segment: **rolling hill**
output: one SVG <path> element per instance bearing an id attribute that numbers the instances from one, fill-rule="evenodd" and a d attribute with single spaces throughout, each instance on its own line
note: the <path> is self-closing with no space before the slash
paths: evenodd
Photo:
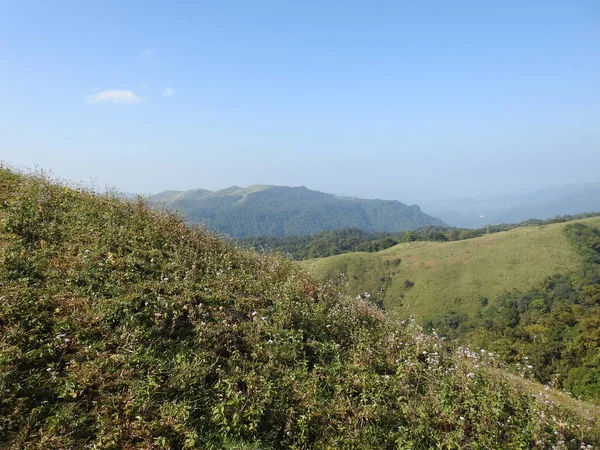
<path id="1" fill-rule="evenodd" d="M 456 448 L 588 448 L 600 445 L 599 408 L 505 372 L 491 355 L 452 347 L 437 337 L 423 334 L 415 323 L 394 319 L 367 302 L 346 297 L 332 286 L 319 284 L 287 259 L 240 249 L 147 204 L 65 187 L 40 176 L 19 174 L 0 168 L 0 437 L 0 447 L 10 449 L 89 448 L 161 449 Z"/>
<path id="2" fill-rule="evenodd" d="M 371 200 L 338 196 L 311 190 L 304 187 L 295 187 L 255 185 L 246 188 L 232 187 L 214 192 L 201 189 L 185 191 L 166 191 L 148 197 L 151 203 L 164 206 L 168 209 L 182 214 L 187 221 L 193 223 L 204 223 L 210 228 L 232 237 L 305 235 L 323 231 L 349 227 L 355 227 L 370 231 L 402 231 L 415 229 L 428 225 L 444 225 L 441 221 L 422 212 L 418 206 L 414 205 L 409 206 L 397 201 Z"/>
<path id="3" fill-rule="evenodd" d="M 373 300 L 380 302 L 389 310 L 414 315 L 425 320 L 436 319 L 450 311 L 472 314 L 476 311 L 483 297 L 492 299 L 506 290 L 527 290 L 549 276 L 583 267 L 584 258 L 578 254 L 562 232 L 568 222 L 540 226 L 524 227 L 467 240 L 448 242 L 411 242 L 403 243 L 376 253 L 350 253 L 301 262 L 309 271 L 322 278 L 335 279 L 343 273 L 351 295 L 369 294 Z M 587 224 L 600 225 L 600 217 L 576 221 Z"/>

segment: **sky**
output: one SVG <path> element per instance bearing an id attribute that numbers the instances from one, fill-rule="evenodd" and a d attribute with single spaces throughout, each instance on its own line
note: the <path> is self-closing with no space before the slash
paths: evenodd
<path id="1" fill-rule="evenodd" d="M 50 169 L 57 177 L 144 194 L 170 189 L 221 188 L 254 184 L 301 185 L 326 192 L 370 198 L 395 199 L 410 203 L 448 197 L 482 197 L 523 192 L 550 185 L 600 181 L 600 4 L 599 0 L 487 1 L 224 0 L 184 2 L 120 1 L 0 1 L 0 161 L 23 169 Z"/>

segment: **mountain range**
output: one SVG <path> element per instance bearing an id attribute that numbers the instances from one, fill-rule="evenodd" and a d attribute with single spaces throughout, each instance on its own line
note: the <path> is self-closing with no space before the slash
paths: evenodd
<path id="1" fill-rule="evenodd" d="M 355 227 L 370 231 L 407 231 L 430 225 L 440 226 L 445 224 L 440 220 L 425 213 L 416 205 L 407 205 L 397 201 L 364 199 L 338 196 L 309 189 L 303 186 L 297 187 L 262 185 L 257 184 L 244 188 L 236 186 L 216 191 L 201 189 L 182 191 L 164 191 L 149 197 L 150 202 L 181 214 L 189 223 L 204 223 L 210 228 L 232 237 L 302 235 L 347 227 Z"/>
<path id="2" fill-rule="evenodd" d="M 531 219 L 546 219 L 558 216 L 600 211 L 600 183 L 583 183 L 542 188 L 526 194 L 501 196 L 488 199 L 462 198 L 441 200 L 421 203 L 423 210 L 439 218 L 452 226 L 468 228 L 480 228 L 486 225 L 492 225 L 504 223 L 515 223 Z"/>

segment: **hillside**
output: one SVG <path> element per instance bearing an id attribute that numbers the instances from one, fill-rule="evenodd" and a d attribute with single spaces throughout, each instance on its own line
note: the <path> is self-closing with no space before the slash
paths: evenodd
<path id="1" fill-rule="evenodd" d="M 549 276 L 583 267 L 583 259 L 569 243 L 563 232 L 567 222 L 536 227 L 523 227 L 467 240 L 448 242 L 411 242 L 403 243 L 376 253 L 351 253 L 303 262 L 304 266 L 317 276 L 328 279 L 337 277 L 343 273 L 351 294 L 356 295 L 368 292 L 375 301 L 382 302 L 386 309 L 416 316 L 425 320 L 437 319 L 450 311 L 473 314 L 480 304 L 482 296 L 491 300 L 506 290 L 526 290 Z M 577 222 L 600 225 L 600 218 L 589 218 Z"/>
<path id="2" fill-rule="evenodd" d="M 408 206 L 397 201 L 371 200 L 343 197 L 311 190 L 304 187 L 294 187 L 254 185 L 246 188 L 232 187 L 214 192 L 199 189 L 187 191 L 167 191 L 150 196 L 149 201 L 166 207 L 183 215 L 188 222 L 206 224 L 212 229 L 232 237 L 305 235 L 323 231 L 348 227 L 354 227 L 369 231 L 402 231 L 415 229 L 428 225 L 443 225 L 442 221 L 423 213 L 417 205 Z"/>
<path id="3" fill-rule="evenodd" d="M 425 336 L 413 322 L 397 321 L 366 302 L 347 298 L 331 286 L 316 283 L 289 261 L 236 248 L 161 211 L 152 210 L 142 201 L 127 201 L 58 185 L 40 176 L 24 176 L 0 169 L 0 347 L 0 447 L 10 449 L 97 448 L 151 449 L 458 448 L 577 448 L 600 445 L 599 409 L 505 373 L 492 356 L 462 348 L 454 350 L 434 336 Z"/>

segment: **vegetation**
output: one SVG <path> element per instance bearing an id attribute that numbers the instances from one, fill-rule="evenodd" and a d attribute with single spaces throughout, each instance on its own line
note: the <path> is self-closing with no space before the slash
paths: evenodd
<path id="1" fill-rule="evenodd" d="M 462 348 L 453 351 L 434 335 L 424 335 L 416 324 L 391 318 L 368 302 L 346 298 L 335 286 L 316 283 L 288 260 L 235 248 L 167 213 L 149 208 L 142 200 L 125 201 L 55 184 L 41 175 L 25 176 L 4 169 L 0 171 L 0 243 L 0 447 L 11 449 L 106 448 L 219 448 L 242 449 L 299 448 L 574 448 L 600 445 L 596 407 L 570 400 L 530 382 L 507 375 L 489 355 Z"/>
<path id="2" fill-rule="evenodd" d="M 238 239 L 236 243 L 262 251 L 273 251 L 282 253 L 296 260 L 302 260 L 318 258 L 353 252 L 375 252 L 389 248 L 403 242 L 426 241 L 442 242 L 469 239 L 521 227 L 546 225 L 591 217 L 598 217 L 600 213 L 587 213 L 574 216 L 563 216 L 545 220 L 532 219 L 516 224 L 507 224 L 495 225 L 477 229 L 455 228 L 440 226 L 425 226 L 413 231 L 395 232 L 371 232 L 356 228 L 346 228 L 322 232 L 311 235 L 276 236 L 257 236 Z"/>
<path id="3" fill-rule="evenodd" d="M 560 223 L 537 228 L 520 228 L 509 232 L 456 243 L 420 243 L 404 244 L 377 254 L 356 253 L 306 263 L 325 278 L 333 279 L 343 273 L 351 292 L 387 308 L 413 314 L 423 319 L 427 330 L 435 329 L 440 335 L 460 340 L 463 344 L 490 349 L 515 370 L 530 372 L 538 381 L 565 389 L 584 399 L 600 399 L 600 240 L 599 219 L 594 218 L 575 222 Z"/>
<path id="4" fill-rule="evenodd" d="M 321 279 L 337 279 L 344 273 L 349 293 L 354 296 L 368 292 L 374 301 L 383 304 L 388 311 L 396 311 L 404 315 L 411 314 L 425 321 L 439 319 L 450 312 L 474 317 L 484 297 L 491 301 L 506 291 L 525 291 L 536 286 L 549 276 L 583 269 L 586 260 L 570 243 L 563 231 L 569 222 L 562 222 L 539 226 L 519 227 L 509 231 L 494 233 L 471 239 L 447 242 L 421 241 L 401 243 L 385 250 L 373 253 L 351 253 L 299 263 Z M 600 225 L 600 217 L 580 220 L 585 224 Z M 415 284 L 408 290 L 404 284 L 407 279 Z"/>
<path id="5" fill-rule="evenodd" d="M 474 345 L 483 345 L 497 353 L 517 370 L 529 368 L 539 381 L 563 388 L 584 399 L 600 399 L 600 229 L 580 223 L 566 225 L 564 232 L 579 252 L 586 257 L 587 263 L 583 269 L 547 278 L 539 286 L 524 292 L 515 291 L 504 293 L 488 306 L 484 306 L 472 317 L 451 312 L 441 319 L 430 323 L 429 327 L 437 329 L 440 333 L 457 338 Z"/>
<path id="6" fill-rule="evenodd" d="M 304 187 L 294 187 L 254 185 L 247 188 L 234 187 L 215 192 L 197 190 L 181 192 L 175 191 L 167 191 L 150 197 L 150 201 L 182 214 L 190 223 L 202 223 L 219 232 L 233 237 L 302 235 L 347 227 L 355 227 L 370 231 L 385 231 L 389 232 L 410 230 L 429 225 L 442 226 L 441 221 L 422 212 L 417 205 L 408 206 L 396 201 L 370 200 L 342 197 L 311 190 Z"/>

